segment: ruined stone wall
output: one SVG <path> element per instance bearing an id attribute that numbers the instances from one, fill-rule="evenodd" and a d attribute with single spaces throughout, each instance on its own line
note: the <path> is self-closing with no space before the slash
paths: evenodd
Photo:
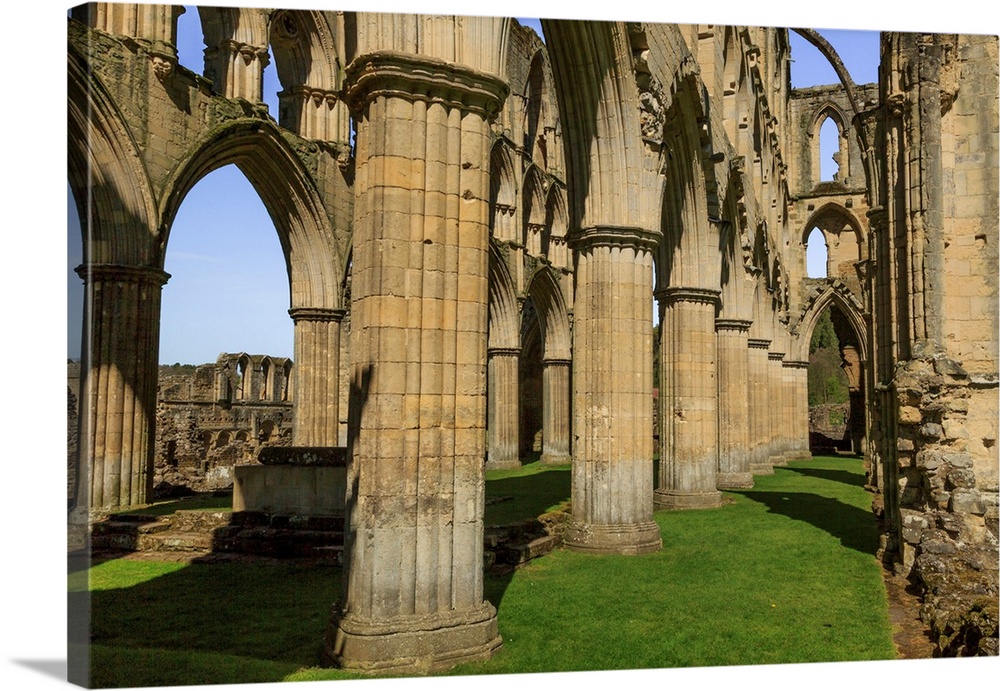
<path id="1" fill-rule="evenodd" d="M 78 441 L 79 429 L 80 397 L 80 363 L 76 361 L 69 361 L 67 367 L 67 448 L 68 452 L 67 461 L 67 498 L 71 505 L 76 497 L 76 486 L 79 464 L 79 445 Z"/>
<path id="2" fill-rule="evenodd" d="M 888 519 L 899 533 L 894 557 L 897 570 L 912 575 L 925 588 L 924 620 L 932 627 L 941 655 L 997 654 L 997 471 L 997 299 L 998 98 L 996 37 L 901 34 L 883 41 L 883 86 L 885 90 L 889 226 L 891 234 L 880 241 L 878 286 L 882 287 L 876 318 L 896 328 L 879 330 L 882 335 L 880 384 L 890 395 L 882 414 L 888 477 L 898 483 L 898 516 L 891 512 Z M 906 162 L 906 171 L 891 166 L 896 159 Z"/>
<path id="3" fill-rule="evenodd" d="M 188 373 L 161 374 L 158 389 L 154 481 L 154 492 L 161 496 L 178 492 L 226 489 L 233 484 L 233 465 L 253 463 L 263 446 L 287 446 L 291 444 L 293 402 L 280 399 L 279 392 L 273 392 L 278 400 L 261 399 L 260 371 L 248 371 L 245 375 L 255 396 L 244 399 L 220 397 L 220 384 L 231 371 L 228 366 L 234 357 L 224 353 L 216 363 L 201 365 Z M 246 360 L 259 363 L 264 356 L 248 356 Z"/>

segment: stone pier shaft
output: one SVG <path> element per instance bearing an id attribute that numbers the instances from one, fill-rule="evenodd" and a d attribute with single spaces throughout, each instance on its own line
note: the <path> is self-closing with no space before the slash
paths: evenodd
<path id="1" fill-rule="evenodd" d="M 295 412 L 293 423 L 293 444 L 297 446 L 340 446 L 339 434 L 340 376 L 340 345 L 341 322 L 345 314 L 344 309 L 297 308 L 289 311 L 295 323 L 295 366 L 294 370 Z"/>
<path id="2" fill-rule="evenodd" d="M 570 381 L 571 361 L 567 359 L 550 359 L 543 360 L 542 388 L 543 392 L 543 429 L 541 463 L 554 465 L 565 464 L 571 462 L 570 451 Z"/>
<path id="3" fill-rule="evenodd" d="M 753 475 L 750 468 L 750 424 L 750 372 L 747 334 L 751 325 L 751 321 L 732 319 L 716 319 L 718 358 L 718 423 L 719 459 L 716 486 L 721 489 L 749 488 L 753 486 Z"/>
<path id="4" fill-rule="evenodd" d="M 341 602 L 333 609 L 325 653 L 329 660 L 344 668 L 371 671 L 429 672 L 488 657 L 501 645 L 494 607 L 483 599 L 483 533 L 488 280 L 489 121 L 507 93 L 506 84 L 490 74 L 434 58 L 391 52 L 373 52 L 357 58 L 347 70 L 348 98 L 358 125 L 352 292 L 352 352 L 345 585 Z"/>
<path id="5" fill-rule="evenodd" d="M 654 234 L 631 227 L 602 226 L 585 229 L 572 239 L 577 256 L 577 287 L 574 331 L 572 521 L 563 539 L 570 549 L 587 552 L 633 554 L 653 552 L 661 548 L 659 528 L 653 520 L 652 401 L 652 325 L 649 313 L 652 290 Z"/>
<path id="6" fill-rule="evenodd" d="M 769 340 L 749 338 L 748 343 L 748 359 L 750 388 L 749 393 L 750 445 L 749 469 L 752 474 L 757 475 L 773 474 L 773 468 L 770 462 L 769 439 L 770 431 L 768 377 L 768 354 Z"/>
<path id="7" fill-rule="evenodd" d="M 158 366 L 159 324 L 162 287 L 170 276 L 156 268 L 91 263 L 77 269 L 85 284 L 80 445 L 81 470 L 78 474 L 78 505 L 88 503 L 89 512 L 103 512 L 147 504 L 152 498 L 153 463 Z"/>
<path id="8" fill-rule="evenodd" d="M 768 351 L 768 402 L 770 438 L 769 461 L 772 466 L 787 466 L 787 459 L 785 455 L 787 438 L 786 427 L 788 423 L 786 407 L 786 389 L 784 379 L 783 352 Z"/>
<path id="9" fill-rule="evenodd" d="M 519 450 L 519 362 L 520 348 L 490 348 L 488 363 L 488 443 L 486 469 L 507 469 L 520 467 Z"/>
<path id="10" fill-rule="evenodd" d="M 660 456 L 658 486 L 655 492 L 655 502 L 658 507 L 676 509 L 717 507 L 721 504 L 721 494 L 717 488 L 718 448 L 718 393 L 716 365 L 717 340 L 715 322 L 719 291 L 699 288 L 671 287 L 659 293 L 661 320 Z"/>

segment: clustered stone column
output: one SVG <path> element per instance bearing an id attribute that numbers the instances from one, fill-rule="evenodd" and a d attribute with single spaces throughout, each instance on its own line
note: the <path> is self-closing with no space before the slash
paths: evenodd
<path id="1" fill-rule="evenodd" d="M 548 358 L 543 360 L 542 388 L 543 392 L 543 422 L 542 451 L 540 461 L 544 464 L 556 465 L 569 463 L 571 459 L 570 454 L 570 382 L 571 360 L 565 359 Z"/>
<path id="2" fill-rule="evenodd" d="M 716 319 L 718 354 L 718 411 L 719 459 L 716 486 L 721 489 L 749 488 L 753 486 L 753 475 L 750 469 L 750 408 L 748 332 L 752 322 L 746 320 L 730 319 Z"/>
<path id="3" fill-rule="evenodd" d="M 263 73 L 270 60 L 266 47 L 256 46 L 226 38 L 217 45 L 207 48 L 205 52 L 205 76 L 213 81 L 214 88 L 227 99 L 242 98 L 257 103 L 263 101 Z"/>
<path id="4" fill-rule="evenodd" d="M 375 52 L 358 57 L 347 69 L 348 99 L 358 124 L 352 288 L 352 352 L 345 583 L 341 602 L 333 609 L 325 653 L 330 662 L 348 669 L 413 672 L 435 671 L 461 662 L 488 658 L 501 644 L 494 607 L 483 599 L 483 531 L 486 394 L 489 155 L 489 120 L 505 97 L 508 87 L 494 76 L 440 60 L 391 52 Z"/>
<path id="5" fill-rule="evenodd" d="M 494 347 L 488 350 L 488 388 L 489 392 L 487 429 L 488 433 L 486 469 L 504 469 L 517 468 L 521 466 L 519 455 L 519 362 L 520 348 L 510 348 Z"/>
<path id="6" fill-rule="evenodd" d="M 346 310 L 322 308 L 296 308 L 289 311 L 295 326 L 295 366 L 294 370 L 295 410 L 293 421 L 293 442 L 295 446 L 339 446 L 339 414 L 340 342 L 341 326 Z"/>
<path id="7" fill-rule="evenodd" d="M 658 485 L 654 499 L 657 507 L 676 509 L 716 507 L 720 505 L 722 497 L 716 486 L 718 461 L 718 391 L 716 379 L 716 340 L 715 317 L 720 291 L 701 288 L 671 287 L 659 293 L 661 317 L 660 459 Z"/>
<path id="8" fill-rule="evenodd" d="M 577 256 L 573 382 L 573 421 L 572 519 L 563 540 L 570 549 L 586 552 L 636 554 L 656 551 L 663 545 L 653 515 L 651 323 L 648 306 L 652 290 L 653 256 L 657 236 L 633 227 L 603 227 L 586 228 L 571 239 Z"/>
<path id="9" fill-rule="evenodd" d="M 773 474 L 773 467 L 770 462 L 770 400 L 768 368 L 768 350 L 771 340 L 750 338 L 748 344 L 750 389 L 749 394 L 749 411 L 751 439 L 749 469 L 753 475 L 764 475 Z"/>
<path id="10" fill-rule="evenodd" d="M 785 419 L 785 396 L 786 392 L 783 380 L 783 362 L 784 353 L 768 351 L 768 365 L 769 419 L 770 437 L 769 461 L 772 466 L 787 466 L 787 460 L 784 455 L 785 447 L 785 436 L 784 431 Z"/>
<path id="11" fill-rule="evenodd" d="M 90 512 L 101 512 L 147 504 L 151 500 L 158 368 L 159 323 L 162 287 L 170 276 L 158 268 L 102 264 L 90 264 L 77 269 L 85 284 L 82 384 L 82 409 L 80 419 L 80 457 L 83 465 L 77 481 L 88 485 Z"/>

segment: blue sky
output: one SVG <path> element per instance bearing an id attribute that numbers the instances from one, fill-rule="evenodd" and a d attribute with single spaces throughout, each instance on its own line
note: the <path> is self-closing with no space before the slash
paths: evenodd
<path id="1" fill-rule="evenodd" d="M 287 314 L 289 295 L 287 275 L 274 227 L 263 205 L 245 177 L 232 165 L 208 174 L 191 191 L 180 208 L 169 238 L 165 270 L 172 276 L 162 291 L 160 362 L 197 364 L 214 361 L 220 352 L 243 351 L 293 357 L 293 325 Z M 823 30 L 823 35 L 836 47 L 857 84 L 877 80 L 878 33 L 871 31 Z M 68 195 L 69 225 L 68 297 L 68 349 L 70 358 L 79 358 L 82 284 L 72 269 L 81 263 L 79 232 L 72 196 Z M 837 83 L 836 74 L 815 48 L 793 33 L 791 37 L 793 87 Z M 179 63 L 199 73 L 204 69 L 197 9 L 192 7 L 179 19 Z M 264 95 L 273 115 L 277 113 L 277 93 L 280 88 L 273 63 L 264 71 Z M 809 247 L 810 275 L 817 275 L 823 262 L 816 242 Z M 540 32 L 538 20 L 521 19 Z"/>

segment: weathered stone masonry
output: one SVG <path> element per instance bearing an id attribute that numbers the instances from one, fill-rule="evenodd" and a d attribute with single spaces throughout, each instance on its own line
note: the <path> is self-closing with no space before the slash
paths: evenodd
<path id="1" fill-rule="evenodd" d="M 187 192 L 208 172 L 233 162 L 248 177 L 275 223 L 289 272 L 295 343 L 293 444 L 349 446 L 345 598 L 334 607 L 325 649 L 329 662 L 360 670 L 426 671 L 488 656 L 500 646 L 495 610 L 482 591 L 484 467 L 516 467 L 524 441 L 548 463 L 573 463 L 571 549 L 632 554 L 662 549 L 653 507 L 708 508 L 720 505 L 720 488 L 740 486 L 808 453 L 803 361 L 819 314 L 835 305 L 852 337 L 853 405 L 864 411 L 860 439 L 883 528 L 881 557 L 927 589 L 927 612 L 944 654 L 996 653 L 997 453 L 997 38 L 883 33 L 879 85 L 789 89 L 787 30 L 748 27 L 542 20 L 546 42 L 509 19 L 199 7 L 207 50 L 204 75 L 176 65 L 176 7 L 94 4 L 78 7 L 69 23 L 69 179 L 78 204 L 89 199 L 84 235 L 87 334 L 81 369 L 79 447 L 71 520 L 85 527 L 91 514 L 149 502 L 154 468 L 159 301 L 171 222 Z M 841 172 L 832 183 L 816 179 L 814 132 L 830 116 L 840 131 Z M 651 316 L 655 300 L 661 315 L 659 466 L 654 487 Z M 830 277 L 807 283 L 804 243 L 815 226 L 828 244 Z M 271 59 L 282 83 L 277 121 L 261 101 L 262 69 Z"/>

